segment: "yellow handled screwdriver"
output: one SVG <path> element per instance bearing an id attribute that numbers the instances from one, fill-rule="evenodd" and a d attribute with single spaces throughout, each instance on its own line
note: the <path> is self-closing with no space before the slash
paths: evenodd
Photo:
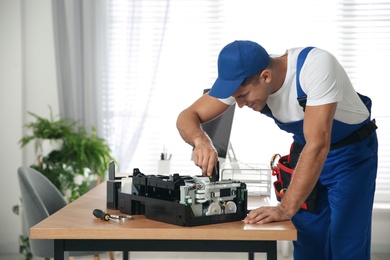
<path id="1" fill-rule="evenodd" d="M 116 219 L 132 219 L 132 216 L 125 216 L 111 215 L 105 212 L 100 209 L 96 209 L 93 211 L 93 215 L 97 218 L 99 218 L 105 221 L 109 221 L 110 220 L 119 224 L 120 224 L 120 221 Z"/>
<path id="2" fill-rule="evenodd" d="M 121 223 L 117 220 L 112 219 L 110 215 L 110 214 L 107 213 L 99 209 L 95 209 L 93 212 L 93 215 L 97 218 L 101 219 L 105 221 L 109 221 L 110 220 L 119 224 Z"/>

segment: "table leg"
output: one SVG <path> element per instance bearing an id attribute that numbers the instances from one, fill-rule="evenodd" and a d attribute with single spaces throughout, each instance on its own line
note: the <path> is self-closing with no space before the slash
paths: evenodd
<path id="1" fill-rule="evenodd" d="M 57 260 L 62 260 L 69 259 L 69 252 L 65 252 L 64 249 L 64 240 L 61 240 L 57 239 L 55 240 L 54 241 L 54 259 Z"/>
<path id="2" fill-rule="evenodd" d="M 123 260 L 128 260 L 129 258 L 129 252 L 127 251 L 123 251 Z"/>
<path id="3" fill-rule="evenodd" d="M 254 252 L 248 252 L 248 260 L 254 260 Z"/>
<path id="4" fill-rule="evenodd" d="M 268 241 L 267 244 L 267 260 L 277 260 L 277 242 L 275 241 Z"/>

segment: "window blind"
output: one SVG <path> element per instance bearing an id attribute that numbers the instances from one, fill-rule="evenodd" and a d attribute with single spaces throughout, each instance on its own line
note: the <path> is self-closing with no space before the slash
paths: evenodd
<path id="1" fill-rule="evenodd" d="M 390 52 L 390 1 L 378 0 L 349 0 L 338 3 L 339 11 L 338 27 L 340 47 L 339 48 L 339 57 L 358 92 L 369 96 L 373 101 L 372 115 L 376 119 L 378 127 L 379 150 L 376 201 L 390 201 L 390 111 L 387 107 L 388 99 L 384 94 L 388 85 L 390 84 L 389 66 Z"/>
<path id="2" fill-rule="evenodd" d="M 257 41 L 271 53 L 282 54 L 287 48 L 313 45 L 328 50 L 340 60 L 358 91 L 371 97 L 373 101 L 373 115 L 379 124 L 378 135 L 380 139 L 377 199 L 388 200 L 390 185 L 390 144 L 389 140 L 390 112 L 385 108 L 386 96 L 381 93 L 389 80 L 388 66 L 386 62 L 390 57 L 390 1 L 368 0 L 320 1 L 298 0 L 261 1 L 249 0 L 236 1 L 230 0 L 221 1 L 207 0 L 194 1 L 186 0 L 119 0 L 107 2 L 107 18 L 106 67 L 103 76 L 103 98 L 104 136 L 108 140 L 123 172 L 131 172 L 134 167 L 146 173 L 156 173 L 160 153 L 165 149 L 172 154 L 171 171 L 183 174 L 199 174 L 191 159 L 192 148 L 181 139 L 176 129 L 175 123 L 178 113 L 201 95 L 204 89 L 210 87 L 217 76 L 217 56 L 223 46 L 236 39 Z M 269 119 L 245 109 L 236 109 L 231 139 L 237 158 L 247 162 L 268 163 L 271 154 L 287 152 L 292 138 L 278 130 Z"/>

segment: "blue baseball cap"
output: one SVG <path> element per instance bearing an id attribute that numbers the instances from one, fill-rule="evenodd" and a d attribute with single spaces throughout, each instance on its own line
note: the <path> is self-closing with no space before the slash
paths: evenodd
<path id="1" fill-rule="evenodd" d="M 260 45 L 251 41 L 234 41 L 223 48 L 220 53 L 218 59 L 218 77 L 210 90 L 209 95 L 218 98 L 227 98 L 233 95 L 245 79 L 263 70 L 268 66 L 270 59 L 269 55 L 265 49 Z"/>

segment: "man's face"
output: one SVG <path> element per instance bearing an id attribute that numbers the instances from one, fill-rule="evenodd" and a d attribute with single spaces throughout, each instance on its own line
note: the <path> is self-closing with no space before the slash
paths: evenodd
<path id="1" fill-rule="evenodd" d="M 243 83 L 237 90 L 233 95 L 236 101 L 238 106 L 241 108 L 245 106 L 249 107 L 255 111 L 261 111 L 264 107 L 266 103 L 268 96 L 269 96 L 268 87 L 263 84 L 265 83 L 258 80 L 253 80 L 249 83 Z"/>

